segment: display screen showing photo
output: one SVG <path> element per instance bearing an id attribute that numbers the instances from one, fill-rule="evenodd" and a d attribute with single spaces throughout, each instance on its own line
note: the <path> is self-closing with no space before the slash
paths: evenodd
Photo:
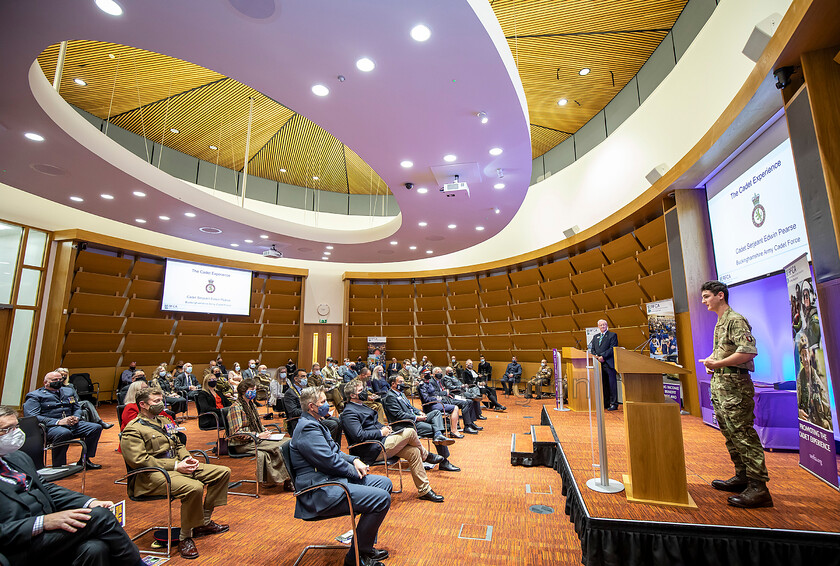
<path id="1" fill-rule="evenodd" d="M 243 270 L 180 261 L 167 258 L 165 273 L 162 310 L 233 315 L 248 315 L 250 311 L 250 303 L 252 272 Z"/>
<path id="2" fill-rule="evenodd" d="M 782 270 L 785 265 L 809 250 L 790 142 L 785 140 L 724 188 L 709 198 L 708 203 L 715 258 L 719 280 L 730 285 L 749 280 Z"/>

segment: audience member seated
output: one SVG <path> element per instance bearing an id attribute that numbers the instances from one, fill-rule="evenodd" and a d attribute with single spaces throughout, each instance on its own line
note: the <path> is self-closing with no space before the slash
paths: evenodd
<path id="1" fill-rule="evenodd" d="M 386 550 L 373 548 L 379 529 L 390 507 L 392 484 L 388 478 L 380 475 L 369 475 L 369 467 L 361 459 L 342 453 L 329 432 L 322 424 L 322 419 L 330 413 L 324 392 L 318 388 L 309 387 L 302 390 L 298 398 L 304 409 L 290 445 L 290 459 L 295 475 L 295 489 L 299 491 L 323 482 L 341 482 L 347 486 L 354 512 L 359 515 L 356 533 L 358 540 L 353 540 L 344 561 L 345 566 L 355 565 L 355 548 L 357 544 L 361 561 L 364 566 L 384 566 L 380 561 L 389 557 Z M 300 495 L 296 500 L 295 517 L 303 519 L 334 517 L 349 514 L 350 510 L 344 491 L 336 486 L 326 486 Z"/>
<path id="2" fill-rule="evenodd" d="M 101 425 L 81 420 L 81 411 L 73 389 L 66 387 L 62 387 L 63 379 L 59 372 L 48 372 L 44 378 L 44 387 L 35 390 L 26 395 L 24 405 L 24 416 L 35 416 L 39 422 L 46 427 L 47 444 L 78 438 L 82 439 L 86 446 L 86 461 L 82 463 L 90 470 L 100 469 L 101 465 L 93 463 L 91 459 L 95 457 L 98 443 L 102 430 Z M 52 449 L 52 465 L 57 466 L 66 465 L 67 445 Z"/>
<path id="3" fill-rule="evenodd" d="M 370 382 L 370 386 L 374 393 L 375 393 L 381 397 L 383 395 L 387 392 L 389 388 L 385 371 L 381 365 L 374 366 L 374 368 Z"/>
<path id="4" fill-rule="evenodd" d="M 424 438 L 433 438 L 437 453 L 444 459 L 439 465 L 440 470 L 454 472 L 461 470 L 449 461 L 450 454 L 448 446 L 456 442 L 444 435 L 445 429 L 442 412 L 435 410 L 431 411 L 427 414 L 415 408 L 404 393 L 407 386 L 402 375 L 396 374 L 388 378 L 390 386 L 388 393 L 383 397 L 383 406 L 389 422 L 395 431 L 400 431 L 409 425 L 401 421 L 413 421 L 419 437 Z M 453 426 L 457 426 L 456 422 Z"/>
<path id="5" fill-rule="evenodd" d="M 129 385 L 133 380 L 133 375 L 136 370 L 136 362 L 132 361 L 127 369 L 122 372 L 120 378 L 120 383 L 121 387 L 125 387 Z"/>
<path id="6" fill-rule="evenodd" d="M 193 400 L 202 388 L 202 387 L 197 378 L 193 373 L 193 367 L 191 363 L 183 363 L 183 372 L 175 376 L 174 387 L 181 397 L 185 397 L 189 400 Z"/>
<path id="7" fill-rule="evenodd" d="M 355 369 L 355 364 L 348 359 L 350 358 L 345 358 L 343 364 L 339 367 L 337 371 L 343 382 L 346 383 L 355 379 L 358 375 Z"/>
<path id="8" fill-rule="evenodd" d="M 229 450 L 235 453 L 255 455 L 255 446 L 251 439 L 234 436 L 242 432 L 255 434 L 261 440 L 256 447 L 257 467 L 257 480 L 269 487 L 282 484 L 290 490 L 291 484 L 285 485 L 290 478 L 282 459 L 281 446 L 291 440 L 287 438 L 280 440 L 270 440 L 271 432 L 265 430 L 262 424 L 255 404 L 256 394 L 256 382 L 251 379 L 245 379 L 238 385 L 237 394 L 237 401 L 233 403 L 228 414 L 229 429 L 228 436 Z"/>
<path id="9" fill-rule="evenodd" d="M 235 390 L 227 379 L 227 375 L 222 373 L 220 369 L 216 366 L 211 366 L 209 376 L 214 378 L 216 382 L 215 391 L 221 396 L 225 397 L 232 402 L 236 397 Z"/>
<path id="10" fill-rule="evenodd" d="M 296 417 L 300 417 L 303 412 L 300 399 L 301 391 L 308 386 L 308 382 L 305 369 L 300 369 L 295 373 L 292 385 L 287 389 L 284 395 L 284 403 L 287 419 L 293 419 Z M 335 443 L 341 445 L 341 429 L 340 424 L 337 418 L 332 417 L 328 414 L 323 417 L 321 422 L 330 432 Z M 287 420 L 287 428 L 290 435 L 294 433 L 295 428 L 297 424 L 297 419 L 290 421 Z"/>
<path id="11" fill-rule="evenodd" d="M 159 388 L 164 392 L 165 398 L 165 402 L 172 412 L 176 414 L 187 412 L 187 399 L 177 394 L 173 384 L 170 380 L 171 377 L 167 371 L 165 364 L 162 364 L 156 369 L 154 374 L 150 380 L 148 379 L 150 386 Z"/>
<path id="12" fill-rule="evenodd" d="M 471 415 L 473 419 L 482 420 L 487 420 L 481 413 L 481 392 L 475 387 L 471 390 L 458 378 L 454 370 L 451 366 L 447 366 L 443 378 L 443 385 L 447 391 L 451 396 L 456 397 L 453 403 L 460 406 L 464 413 L 468 406 L 471 411 Z M 482 427 L 475 425 L 478 430 L 482 430 Z M 465 424 L 468 418 L 465 416 Z"/>
<path id="13" fill-rule="evenodd" d="M 323 373 L 319 364 L 313 364 L 311 372 L 307 376 L 307 380 L 308 386 L 323 387 L 328 401 L 332 402 L 338 412 L 342 412 L 344 405 L 344 401 L 339 386 L 339 382 L 328 377 Z"/>
<path id="14" fill-rule="evenodd" d="M 449 367 L 451 367 L 455 375 L 459 380 L 463 382 L 463 372 L 464 368 L 457 360 L 455 356 L 452 356 Z"/>
<path id="15" fill-rule="evenodd" d="M 274 376 L 269 385 L 269 393 L 268 402 L 272 409 L 280 413 L 286 413 L 283 401 L 284 392 L 288 385 L 287 375 L 285 366 L 281 366 L 275 373 Z"/>
<path id="16" fill-rule="evenodd" d="M 498 403 L 496 392 L 494 389 L 487 386 L 486 379 L 481 373 L 477 372 L 473 369 L 473 363 L 471 359 L 466 359 L 463 382 L 469 386 L 477 386 L 481 394 L 487 397 L 486 405 L 497 411 L 505 411 L 506 407 Z M 483 358 L 482 356 L 482 362 L 485 363 Z"/>
<path id="17" fill-rule="evenodd" d="M 364 384 L 363 404 L 368 407 L 376 411 L 380 422 L 386 421 L 386 417 L 380 401 L 380 395 L 374 392 L 371 385 L 372 378 L 371 369 L 365 366 L 360 369 L 357 380 Z"/>
<path id="18" fill-rule="evenodd" d="M 30 457 L 19 450 L 24 445 L 25 435 L 19 428 L 16 412 L 9 407 L 0 407 L 0 486 L 0 549 L 12 565 L 69 563 L 71 557 L 74 565 L 121 566 L 142 566 L 142 562 L 138 550 L 109 509 L 114 504 L 110 501 L 102 501 L 41 480 Z"/>
<path id="19" fill-rule="evenodd" d="M 388 376 L 394 375 L 400 372 L 403 366 L 398 362 L 396 357 L 393 357 L 390 364 L 388 364 L 387 371 Z"/>
<path id="20" fill-rule="evenodd" d="M 476 432 L 484 429 L 475 423 L 477 416 L 475 405 L 479 402 L 474 402 L 463 397 L 463 384 L 454 391 L 449 390 L 444 380 L 449 379 L 451 384 L 460 383 L 454 376 L 451 368 L 447 367 L 450 375 L 447 376 L 442 369 L 435 367 L 431 382 L 448 398 L 448 403 L 456 405 L 459 409 L 464 423 L 464 430 L 469 433 L 471 428 Z"/>
<path id="21" fill-rule="evenodd" d="M 238 362 L 234 362 L 233 369 L 227 372 L 228 380 L 234 388 L 237 388 L 239 383 L 245 378 L 242 373 L 240 364 Z"/>
<path id="22" fill-rule="evenodd" d="M 109 429 L 115 425 L 112 423 L 107 423 L 102 420 L 95 406 L 91 401 L 79 399 L 78 391 L 73 383 L 69 379 L 69 369 L 61 367 L 54 371 L 60 373 L 63 379 L 63 387 L 69 387 L 73 389 L 76 400 L 82 410 L 82 419 L 88 422 L 92 422 L 100 425 L 104 429 Z"/>
<path id="23" fill-rule="evenodd" d="M 227 415 L 230 409 L 231 401 L 226 397 L 218 394 L 216 390 L 216 375 L 212 373 L 204 377 L 202 388 L 198 393 L 196 397 L 196 403 L 199 414 L 210 412 L 216 413 L 218 419 L 219 425 L 226 429 L 227 423 Z M 209 416 L 199 417 L 199 424 L 200 428 L 211 429 L 216 426 L 216 420 Z"/>
<path id="24" fill-rule="evenodd" d="M 258 362 L 254 359 L 250 359 L 248 363 L 248 367 L 243 370 L 242 375 L 243 379 L 255 379 L 257 374 Z"/>
<path id="25" fill-rule="evenodd" d="M 148 388 L 149 384 L 141 380 L 132 383 L 129 387 L 124 400 L 124 406 L 120 420 L 120 430 L 122 431 L 129 422 L 135 418 L 136 418 L 139 413 L 139 408 L 136 403 L 136 394 L 143 389 Z"/>
<path id="26" fill-rule="evenodd" d="M 255 380 L 257 395 L 257 401 L 267 400 L 269 396 L 269 389 L 271 380 L 271 374 L 266 365 L 262 364 L 258 366 L 257 375 Z M 261 407 L 261 404 L 257 405 Z"/>
<path id="27" fill-rule="evenodd" d="M 199 557 L 193 538 L 226 532 L 230 527 L 214 522 L 211 517 L 216 506 L 226 505 L 230 469 L 223 466 L 201 463 L 193 458 L 175 434 L 173 423 L 160 415 L 163 411 L 163 392 L 155 388 L 148 388 L 137 393 L 136 402 L 140 409 L 140 415 L 128 424 L 122 433 L 120 443 L 122 453 L 128 468 L 159 467 L 167 471 L 171 479 L 173 497 L 181 501 L 181 527 L 178 548 L 182 557 L 190 559 Z M 165 495 L 165 484 L 159 474 L 141 474 L 130 481 L 128 487 L 133 496 Z M 208 493 L 202 503 L 205 485 Z"/>
<path id="28" fill-rule="evenodd" d="M 501 380 L 505 395 L 513 395 L 513 387 L 515 383 L 519 383 L 521 379 L 522 369 L 515 356 L 513 356 L 511 363 L 508 364 L 504 375 Z"/>
<path id="29" fill-rule="evenodd" d="M 287 371 L 287 375 L 291 378 L 293 378 L 297 371 L 297 367 L 294 361 L 290 358 L 286 364 L 285 366 Z"/>
<path id="30" fill-rule="evenodd" d="M 541 362 L 540 368 L 537 373 L 536 376 L 529 380 L 526 386 L 525 398 L 532 398 L 534 391 L 539 392 L 539 387 L 549 384 L 553 373 L 552 368 L 548 365 L 546 360 L 544 358 Z M 543 396 L 538 393 L 537 398 L 541 398 Z"/>
<path id="31" fill-rule="evenodd" d="M 449 434 L 455 438 L 463 438 L 463 435 L 458 433 L 458 423 L 460 416 L 460 409 L 455 405 L 451 403 L 449 397 L 436 384 L 431 375 L 427 373 L 423 377 L 423 382 L 419 388 L 419 393 L 424 412 L 429 413 L 434 410 L 440 411 L 443 414 L 449 415 L 451 425 Z M 469 433 L 477 435 L 477 431 Z M 439 367 L 434 369 L 439 371 Z"/>
<path id="32" fill-rule="evenodd" d="M 445 459 L 441 456 L 427 452 L 420 441 L 416 430 L 412 427 L 405 428 L 395 433 L 392 428 L 379 422 L 375 411 L 363 405 L 358 396 L 363 391 L 363 385 L 359 382 L 351 382 L 345 386 L 345 393 L 348 399 L 348 404 L 340 417 L 340 421 L 350 446 L 367 441 L 381 442 L 385 449 L 385 454 L 388 458 L 396 456 L 406 460 L 420 499 L 440 503 L 445 499 L 433 491 L 430 485 L 423 463 L 439 464 Z M 378 445 L 365 444 L 350 449 L 350 453 L 359 457 L 368 464 L 384 458 Z"/>
<path id="33" fill-rule="evenodd" d="M 338 373 L 337 363 L 333 358 L 328 357 L 325 365 L 322 369 L 322 375 L 327 383 L 332 383 L 339 384 L 343 381 L 341 377 Z"/>
<path id="34" fill-rule="evenodd" d="M 477 369 L 479 375 L 481 379 L 479 380 L 487 384 L 491 384 L 492 376 L 492 366 L 485 358 L 482 354 Z"/>

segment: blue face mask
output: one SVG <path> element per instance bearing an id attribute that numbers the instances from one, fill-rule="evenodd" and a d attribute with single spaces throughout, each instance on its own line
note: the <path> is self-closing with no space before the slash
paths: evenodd
<path id="1" fill-rule="evenodd" d="M 300 381 L 300 387 L 303 388 L 307 387 L 308 380 L 306 379 L 308 378 L 302 378 Z"/>
<path id="2" fill-rule="evenodd" d="M 322 418 L 326 418 L 329 414 L 330 408 L 329 403 L 325 401 L 323 404 L 318 407 L 318 415 Z"/>
<path id="3" fill-rule="evenodd" d="M 246 390 L 245 395 L 246 399 L 251 400 L 253 400 L 252 401 L 256 399 L 257 394 L 256 390 Z"/>

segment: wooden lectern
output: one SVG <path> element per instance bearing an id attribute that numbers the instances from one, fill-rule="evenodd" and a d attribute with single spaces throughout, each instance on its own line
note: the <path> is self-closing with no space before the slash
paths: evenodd
<path id="1" fill-rule="evenodd" d="M 588 401 L 588 380 L 586 368 L 587 362 L 587 352 L 573 347 L 563 347 L 561 353 L 562 373 L 566 376 L 568 389 L 568 405 L 571 410 L 576 411 L 588 411 L 590 407 L 594 409 L 594 395 L 591 395 L 592 399 Z"/>
<path id="2" fill-rule="evenodd" d="M 623 477 L 628 501 L 682 507 L 697 507 L 687 490 L 685 458 L 679 405 L 664 396 L 662 373 L 687 374 L 687 370 L 666 362 L 659 361 L 642 354 L 620 348 L 614 348 L 615 370 L 623 376 L 625 437 L 628 460 L 628 474 Z"/>

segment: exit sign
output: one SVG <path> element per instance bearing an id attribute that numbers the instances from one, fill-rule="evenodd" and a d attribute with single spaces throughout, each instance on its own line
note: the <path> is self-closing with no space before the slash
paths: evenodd
<path id="1" fill-rule="evenodd" d="M 319 323 L 327 323 L 327 319 L 319 319 Z"/>

